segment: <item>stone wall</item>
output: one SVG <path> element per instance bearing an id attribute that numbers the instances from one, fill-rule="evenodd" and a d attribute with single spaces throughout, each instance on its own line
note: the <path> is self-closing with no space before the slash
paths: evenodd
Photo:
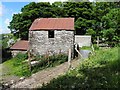
<path id="1" fill-rule="evenodd" d="M 75 43 L 76 43 L 80 46 L 78 47 L 86 46 L 90 46 L 91 44 L 91 36 L 87 35 L 75 35 Z"/>
<path id="2" fill-rule="evenodd" d="M 73 49 L 72 50 L 72 55 L 75 55 L 73 54 L 74 42 L 74 31 L 58 30 L 60 31 L 56 30 L 54 32 L 54 38 L 48 38 L 48 31 L 44 31 L 40 30 L 41 31 L 29 31 L 29 39 L 30 43 L 29 44 L 29 48 L 32 54 L 35 55 L 41 55 L 50 54 L 48 55 L 63 53 L 69 54 L 68 53 L 69 48 Z"/>
<path id="3" fill-rule="evenodd" d="M 28 52 L 26 51 L 16 50 L 12 50 L 11 52 L 13 57 L 14 57 L 19 53 L 23 53 L 24 54 Z"/>

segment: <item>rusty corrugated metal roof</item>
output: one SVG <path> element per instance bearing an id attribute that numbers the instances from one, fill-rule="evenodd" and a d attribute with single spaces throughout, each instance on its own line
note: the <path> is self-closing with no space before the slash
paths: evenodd
<path id="1" fill-rule="evenodd" d="M 17 42 L 9 49 L 14 50 L 28 50 L 28 46 L 29 42 L 26 40 L 21 40 Z"/>
<path id="2" fill-rule="evenodd" d="M 74 30 L 74 18 L 37 18 L 39 19 L 35 19 L 35 20 L 32 24 L 29 30 Z"/>

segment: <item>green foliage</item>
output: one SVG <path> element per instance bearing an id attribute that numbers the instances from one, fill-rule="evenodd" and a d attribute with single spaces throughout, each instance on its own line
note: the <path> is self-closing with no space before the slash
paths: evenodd
<path id="1" fill-rule="evenodd" d="M 99 50 L 99 46 L 96 45 L 98 44 L 94 44 L 93 46 L 95 50 Z"/>
<path id="2" fill-rule="evenodd" d="M 14 66 L 18 66 L 22 64 L 22 61 L 26 60 L 28 57 L 28 55 L 26 54 L 19 53 L 13 58 L 17 61 L 13 63 Z"/>
<path id="3" fill-rule="evenodd" d="M 11 51 L 10 53 L 9 48 L 16 40 L 13 35 L 14 34 L 0 34 L 0 44 L 1 48 L 0 48 L 2 52 L 2 56 L 1 59 L 2 57 L 2 62 L 3 62 L 11 58 Z"/>
<path id="4" fill-rule="evenodd" d="M 86 33 L 88 35 L 95 35 L 95 31 L 94 30 L 89 28 Z"/>
<path id="5" fill-rule="evenodd" d="M 119 76 L 120 70 L 120 61 L 118 57 L 118 47 L 114 47 L 116 48 L 106 49 L 104 49 L 96 51 L 95 55 L 92 55 L 89 59 L 82 62 L 81 63 L 77 69 L 71 70 L 66 74 L 57 78 L 52 80 L 51 82 L 46 85 L 44 85 L 41 89 L 53 88 L 60 89 L 67 89 L 71 90 L 74 89 L 78 89 L 80 90 L 84 88 L 89 88 L 91 90 L 99 88 L 102 89 L 117 88 L 119 87 L 120 75 Z"/>
<path id="6" fill-rule="evenodd" d="M 10 47 L 8 45 L 8 41 L 11 39 L 13 39 L 13 35 L 11 34 L 1 34 L 0 37 L 0 39 L 2 43 L 1 42 L 2 46 L 3 49 Z"/>
<path id="7" fill-rule="evenodd" d="M 91 41 L 94 42 L 94 41 L 96 38 L 95 39 L 96 34 L 95 30 L 89 28 L 88 30 L 87 28 L 86 35 L 91 35 Z"/>
<path id="8" fill-rule="evenodd" d="M 50 57 L 43 56 L 39 56 L 39 55 L 35 57 L 34 61 L 35 60 L 40 62 L 39 63 L 33 67 L 32 68 L 32 73 L 34 73 L 40 70 L 48 67 L 52 67 L 58 65 L 67 61 L 68 59 L 67 55 L 63 54 L 57 54 L 59 55 L 48 56 Z"/>
<path id="9" fill-rule="evenodd" d="M 101 32 L 103 36 L 106 40 L 107 41 L 111 44 L 113 44 L 110 42 L 114 42 L 118 43 L 120 39 L 120 35 L 119 31 L 120 33 L 119 25 L 120 27 L 119 22 L 119 17 L 120 9 L 116 8 L 117 9 L 111 9 L 107 14 L 102 17 L 103 28 L 104 28 L 102 32 L 101 30 Z"/>

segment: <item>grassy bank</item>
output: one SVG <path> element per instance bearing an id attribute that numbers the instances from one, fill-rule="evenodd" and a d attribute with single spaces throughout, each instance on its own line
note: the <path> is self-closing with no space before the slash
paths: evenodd
<path id="1" fill-rule="evenodd" d="M 6 77 L 10 75 L 21 76 L 19 77 L 26 76 L 30 76 L 30 75 L 39 71 L 47 68 L 56 66 L 61 64 L 62 63 L 66 62 L 67 60 L 67 55 L 62 54 L 50 56 L 49 57 L 41 56 L 36 56 L 34 59 L 34 61 L 38 61 L 39 63 L 33 66 L 32 67 L 31 73 L 29 70 L 29 66 L 27 61 L 26 61 L 28 57 L 27 54 L 23 54 L 19 53 L 17 56 L 11 59 L 6 61 L 3 63 L 2 64 L 3 68 L 2 66 L 2 71 L 3 77 Z"/>
<path id="2" fill-rule="evenodd" d="M 2 64 L 3 67 L 1 68 L 3 68 L 2 71 L 3 76 L 15 75 L 18 76 L 29 76 L 30 74 L 28 67 L 28 64 L 27 63 L 23 63 L 26 59 L 27 61 L 27 54 L 18 54 L 17 56 L 11 59 L 6 61 L 3 63 Z"/>
<path id="3" fill-rule="evenodd" d="M 70 89 L 68 90 L 74 89 L 78 89 L 87 88 L 92 90 L 92 88 L 100 88 L 116 88 L 120 87 L 119 85 L 120 79 L 120 61 L 118 57 L 118 47 L 114 47 L 116 48 L 104 49 L 96 50 L 95 55 L 90 56 L 90 58 L 89 59 L 82 62 L 79 66 L 79 67 L 74 70 L 69 71 L 66 75 L 58 77 L 57 79 L 53 79 L 51 82 L 46 85 L 43 86 L 42 89 L 45 88 L 53 88 Z"/>

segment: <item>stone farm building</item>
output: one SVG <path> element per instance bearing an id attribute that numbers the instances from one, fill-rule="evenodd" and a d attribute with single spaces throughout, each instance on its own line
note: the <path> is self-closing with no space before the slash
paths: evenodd
<path id="1" fill-rule="evenodd" d="M 24 40 L 21 40 L 17 42 L 10 48 L 11 50 L 11 52 L 13 57 L 17 55 L 17 54 L 21 52 L 22 53 L 26 53 L 28 50 L 28 41 Z"/>
<path id="2" fill-rule="evenodd" d="M 29 50 L 31 54 L 36 55 L 43 55 L 48 54 L 50 55 L 63 53 L 68 54 L 68 50 L 71 49 L 72 51 L 72 55 L 74 55 L 74 18 L 37 18 L 39 19 L 35 19 L 31 26 L 29 30 Z"/>

